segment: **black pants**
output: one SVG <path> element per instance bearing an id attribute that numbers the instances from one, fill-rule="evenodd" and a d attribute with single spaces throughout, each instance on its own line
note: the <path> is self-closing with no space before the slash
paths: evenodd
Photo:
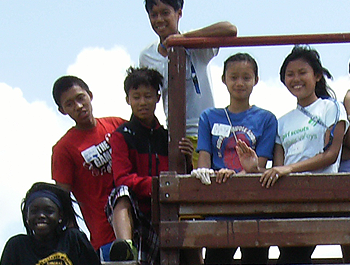
<path id="1" fill-rule="evenodd" d="M 207 248 L 206 253 L 205 264 L 232 264 L 233 260 L 233 256 L 237 248 L 229 249 L 217 249 Z M 267 264 L 268 258 L 268 247 L 264 248 L 241 248 L 242 257 L 241 260 L 241 264 Z"/>
<path id="2" fill-rule="evenodd" d="M 313 247 L 279 247 L 280 253 L 279 259 L 277 260 L 277 264 L 312 264 L 311 256 L 315 248 L 315 246 L 311 246 Z"/>

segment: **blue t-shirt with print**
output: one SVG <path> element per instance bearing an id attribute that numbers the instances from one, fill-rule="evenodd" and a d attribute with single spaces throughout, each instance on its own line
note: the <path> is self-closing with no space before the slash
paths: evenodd
<path id="1" fill-rule="evenodd" d="M 228 168 L 239 172 L 243 169 L 239 161 L 238 155 L 235 148 L 236 144 L 235 134 L 237 138 L 242 140 L 256 152 L 258 157 L 264 157 L 268 159 L 272 159 L 275 140 L 277 132 L 277 120 L 274 114 L 269 111 L 253 106 L 247 110 L 240 113 L 231 113 L 228 109 L 216 108 L 209 108 L 202 112 L 199 122 L 198 137 L 198 145 L 196 151 L 205 151 L 209 153 L 212 159 L 211 163 L 214 170 L 218 170 L 222 168 Z"/>

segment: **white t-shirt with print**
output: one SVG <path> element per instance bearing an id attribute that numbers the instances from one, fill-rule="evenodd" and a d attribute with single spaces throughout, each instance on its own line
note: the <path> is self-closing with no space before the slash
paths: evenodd
<path id="1" fill-rule="evenodd" d="M 311 158 L 322 152 L 326 144 L 325 139 L 326 128 L 313 120 L 299 109 L 295 109 L 283 116 L 278 121 L 278 135 L 276 139 L 276 143 L 281 144 L 284 150 L 284 165 L 288 165 Z M 331 127 L 336 121 L 337 110 L 339 113 L 339 121 L 345 121 L 346 125 L 344 135 L 348 127 L 348 122 L 346 112 L 344 107 L 341 103 L 336 104 L 333 100 L 319 98 L 313 103 L 305 108 L 305 109 L 314 116 L 318 117 L 326 126 Z M 312 173 L 334 173 L 338 172 L 341 154 L 341 149 L 335 163 L 325 168 L 314 171 Z"/>

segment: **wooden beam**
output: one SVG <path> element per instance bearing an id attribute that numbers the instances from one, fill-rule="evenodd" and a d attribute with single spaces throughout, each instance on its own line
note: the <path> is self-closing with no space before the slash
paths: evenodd
<path id="1" fill-rule="evenodd" d="M 190 38 L 186 37 L 169 39 L 168 41 L 168 45 L 173 47 L 177 46 L 181 46 L 187 48 L 203 48 L 226 47 L 249 46 L 261 46 L 284 45 L 307 44 L 337 43 L 350 43 L 350 33 L 333 33 L 331 34 L 311 34 L 289 35 L 256 36 L 232 37 L 194 37 Z"/>
<path id="2" fill-rule="evenodd" d="M 261 219 L 231 220 L 202 220 L 197 222 L 193 221 L 163 221 L 160 226 L 160 244 L 162 249 L 173 248 L 173 249 L 186 248 L 194 248 L 202 246 L 217 248 L 238 247 L 265 247 L 273 245 L 284 246 L 307 246 L 337 244 L 350 244 L 349 229 L 349 217 L 342 217 L 326 218 L 322 217 L 320 218 L 303 218 L 281 219 Z"/>
<path id="3" fill-rule="evenodd" d="M 219 184 L 215 182 L 215 177 L 211 178 L 212 185 L 203 185 L 199 179 L 183 175 L 179 177 L 173 174 L 161 175 L 160 180 L 159 201 L 167 203 L 180 203 L 189 201 L 199 203 L 239 203 L 243 201 L 251 203 L 256 202 L 260 203 L 262 202 L 281 203 L 286 202 L 305 203 L 311 200 L 314 202 L 344 202 L 349 201 L 350 195 L 350 187 L 349 174 L 345 173 L 341 174 L 331 174 L 329 175 L 304 173 L 306 174 L 291 174 L 280 179 L 274 186 L 267 189 L 261 186 L 259 180 L 260 174 L 237 175 L 231 178 L 225 184 Z"/>

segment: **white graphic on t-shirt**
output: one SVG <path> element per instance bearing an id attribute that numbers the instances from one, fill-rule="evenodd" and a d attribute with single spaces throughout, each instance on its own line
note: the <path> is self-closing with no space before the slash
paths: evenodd
<path id="1" fill-rule="evenodd" d="M 97 176 L 112 172 L 111 148 L 109 144 L 109 140 L 110 134 L 105 135 L 105 140 L 98 144 L 99 145 L 94 145 L 88 148 L 81 152 L 81 154 L 83 157 L 85 162 L 84 162 L 83 166 L 88 169 L 92 171 L 93 176 Z"/>

